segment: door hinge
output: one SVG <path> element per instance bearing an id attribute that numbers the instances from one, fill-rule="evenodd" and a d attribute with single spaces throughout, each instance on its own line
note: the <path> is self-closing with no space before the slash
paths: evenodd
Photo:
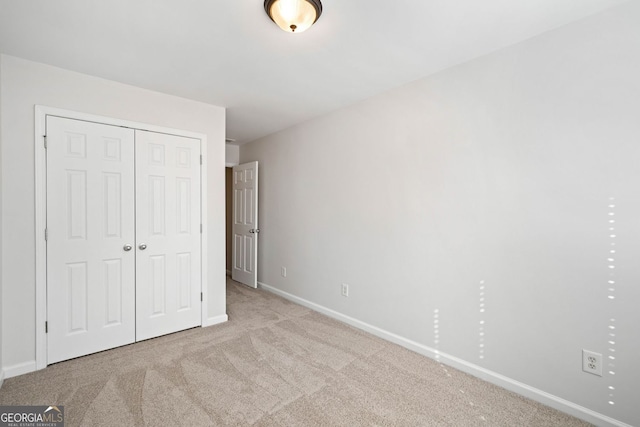
<path id="1" fill-rule="evenodd" d="M 48 321 L 45 321 L 45 333 L 48 333 Z"/>
<path id="2" fill-rule="evenodd" d="M 44 149 L 47 149 L 47 136 L 45 135 L 43 135 L 44 143 Z"/>
<path id="3" fill-rule="evenodd" d="M 45 241 L 48 241 L 48 229 L 46 228 L 45 227 L 44 234 Z"/>
<path id="4" fill-rule="evenodd" d="M 203 300 L 203 295 L 202 291 L 200 295 L 201 297 L 201 303 Z"/>

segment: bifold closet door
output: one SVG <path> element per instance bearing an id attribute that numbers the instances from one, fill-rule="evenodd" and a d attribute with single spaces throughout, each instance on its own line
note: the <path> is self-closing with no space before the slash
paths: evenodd
<path id="1" fill-rule="evenodd" d="M 47 123 L 47 364 L 54 363 L 201 325 L 201 301 L 200 140 L 57 117 L 48 116 Z"/>
<path id="2" fill-rule="evenodd" d="M 138 341 L 201 325 L 201 253 L 200 188 L 200 140 L 144 131 L 136 131 L 136 235 L 137 239 L 136 298 L 136 337 Z"/>
<path id="3" fill-rule="evenodd" d="M 48 364 L 135 342 L 135 251 L 131 249 L 135 243 L 134 174 L 134 130 L 124 128 L 50 116 L 46 120 L 47 139 L 47 327 Z"/>

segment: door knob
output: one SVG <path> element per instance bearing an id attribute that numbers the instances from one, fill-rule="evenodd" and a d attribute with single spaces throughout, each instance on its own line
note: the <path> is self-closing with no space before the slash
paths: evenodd
<path id="1" fill-rule="evenodd" d="M 255 229 L 255 233 L 260 233 L 260 229 Z"/>
<path id="2" fill-rule="evenodd" d="M 254 229 L 250 229 L 249 232 L 249 233 L 253 233 L 251 234 L 255 233 L 255 230 Z"/>
<path id="3" fill-rule="evenodd" d="M 129 251 L 133 248 L 132 247 L 130 244 L 126 244 L 123 246 L 123 250 L 125 251 Z"/>
<path id="4" fill-rule="evenodd" d="M 139 245 L 139 249 L 141 250 L 145 250 L 147 247 L 147 245 L 143 243 Z"/>

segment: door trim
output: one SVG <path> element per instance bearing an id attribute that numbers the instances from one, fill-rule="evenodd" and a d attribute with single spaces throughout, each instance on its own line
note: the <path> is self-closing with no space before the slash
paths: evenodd
<path id="1" fill-rule="evenodd" d="M 35 279 L 36 312 L 35 319 L 36 330 L 35 355 L 35 370 L 44 369 L 47 365 L 47 337 L 45 331 L 45 322 L 47 318 L 46 255 L 45 229 L 47 224 L 46 217 L 46 151 L 44 145 L 44 137 L 46 129 L 46 116 L 54 116 L 129 128 L 136 130 L 141 130 L 199 139 L 202 158 L 201 175 L 201 207 L 200 216 L 202 226 L 201 241 L 201 291 L 203 295 L 201 309 L 201 321 L 202 327 L 211 324 L 211 319 L 207 318 L 208 309 L 207 264 L 207 238 L 208 232 L 207 215 L 207 140 L 204 134 L 113 118 L 44 106 L 35 105 L 35 129 L 34 138 L 35 172 Z"/>

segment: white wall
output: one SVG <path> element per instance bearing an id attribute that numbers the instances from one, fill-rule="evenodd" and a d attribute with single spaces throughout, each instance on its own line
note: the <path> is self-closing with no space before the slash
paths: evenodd
<path id="1" fill-rule="evenodd" d="M 31 366 L 35 358 L 35 347 L 34 196 L 34 104 L 42 105 L 206 134 L 208 145 L 208 275 L 209 319 L 222 319 L 226 316 L 225 283 L 224 209 L 225 113 L 223 108 L 141 89 L 8 56 L 2 54 L 0 65 L 2 140 L 2 187 L 3 221 L 2 226 L 3 360 L 5 372 L 16 372 Z"/>
<path id="2" fill-rule="evenodd" d="M 520 391 L 532 387 L 583 407 L 575 410 L 606 425 L 605 416 L 639 426 L 638 389 L 640 382 L 640 285 L 640 116 L 640 6 L 634 2 L 548 33 L 241 147 L 241 162 L 259 160 L 261 172 L 259 282 L 341 314 L 413 341 L 427 353 L 437 350 L 459 359 L 474 373 L 490 371 L 493 381 L 501 374 Z M 581 349 L 589 349 L 609 357 L 603 378 L 581 372 Z M 348 299 L 340 295 L 341 282 L 351 285 Z M 287 279 L 280 276 L 281 265 L 288 268 Z M 573 405 L 557 400 L 565 410 Z"/>
<path id="3" fill-rule="evenodd" d="M 231 167 L 239 164 L 239 146 L 227 144 L 226 143 L 225 148 L 226 166 Z"/>
<path id="4" fill-rule="evenodd" d="M 3 326 L 2 313 L 2 286 L 3 282 L 2 280 L 3 274 L 2 257 L 3 235 L 2 231 L 3 227 L 3 216 L 4 214 L 2 200 L 2 193 L 0 193 L 0 385 L 1 387 L 4 379 L 4 373 L 2 360 L 3 346 L 3 337 L 2 330 Z M 2 154 L 2 103 L 0 102 L 0 190 L 2 190 L 3 181 Z M 2 99 L 2 67 L 0 66 L 0 100 Z M 0 55 L 0 64 L 1 66 L 2 58 Z"/>

